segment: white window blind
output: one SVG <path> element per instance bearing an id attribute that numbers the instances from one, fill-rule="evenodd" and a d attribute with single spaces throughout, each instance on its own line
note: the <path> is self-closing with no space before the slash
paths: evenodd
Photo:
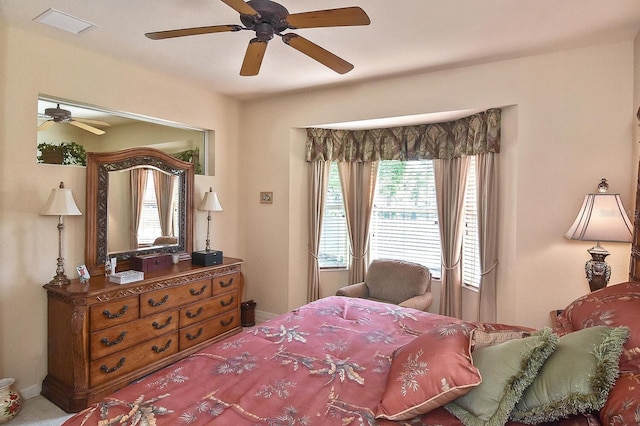
<path id="1" fill-rule="evenodd" d="M 138 230 L 138 243 L 140 244 L 151 245 L 155 239 L 157 237 L 161 235 L 161 231 L 158 211 L 155 193 L 155 188 L 153 174 L 148 170 L 148 177 L 143 200 L 143 205 L 140 214 L 140 222 Z"/>
<path id="2" fill-rule="evenodd" d="M 158 237 L 162 236 L 158 208 L 155 191 L 155 183 L 152 172 L 149 169 L 147 183 L 144 195 L 143 204 L 140 216 L 140 222 L 138 230 L 138 243 L 142 245 L 151 245 Z M 179 190 L 178 185 L 174 185 L 172 201 L 172 206 L 173 224 L 178 223 L 179 199 Z"/>
<path id="3" fill-rule="evenodd" d="M 380 161 L 370 231 L 370 259 L 387 258 L 411 261 L 427 266 L 435 277 L 441 277 L 441 248 L 437 210 L 433 162 L 429 160 L 421 161 Z"/>
<path id="4" fill-rule="evenodd" d="M 348 255 L 349 245 L 347 228 L 342 194 L 339 176 L 337 167 L 337 163 L 333 162 L 330 167 L 329 183 L 327 192 L 319 252 L 319 264 L 320 268 L 346 268 L 348 265 Z"/>
<path id="5" fill-rule="evenodd" d="M 441 244 L 438 221 L 434 171 L 433 162 L 429 160 L 422 161 L 380 161 L 370 229 L 370 243 L 369 260 L 380 258 L 388 258 L 412 261 L 427 266 L 436 278 L 441 278 Z M 319 263 L 321 268 L 348 268 L 348 235 L 337 166 L 334 162 L 331 167 L 320 246 Z M 475 165 L 475 157 L 471 157 L 470 167 L 465 195 L 465 203 L 462 263 L 464 283 L 471 286 L 480 286 L 480 269 L 478 252 Z"/>
<path id="6" fill-rule="evenodd" d="M 471 155 L 466 187 L 465 198 L 464 228 L 462 254 L 462 277 L 465 284 L 475 287 L 479 287 L 480 283 L 481 274 L 479 258 L 479 248 L 478 237 L 476 185 L 475 157 Z"/>

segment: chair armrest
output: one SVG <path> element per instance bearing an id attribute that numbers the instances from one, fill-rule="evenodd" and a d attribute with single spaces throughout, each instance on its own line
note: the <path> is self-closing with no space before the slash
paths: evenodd
<path id="1" fill-rule="evenodd" d="M 415 296 L 399 304 L 399 306 L 411 308 L 423 311 L 427 311 L 431 305 L 433 301 L 433 296 L 431 292 L 427 292 L 421 295 Z"/>
<path id="2" fill-rule="evenodd" d="M 365 283 L 361 282 L 344 287 L 340 288 L 336 293 L 337 296 L 341 296 L 361 298 L 368 298 L 369 294 L 369 290 Z"/>

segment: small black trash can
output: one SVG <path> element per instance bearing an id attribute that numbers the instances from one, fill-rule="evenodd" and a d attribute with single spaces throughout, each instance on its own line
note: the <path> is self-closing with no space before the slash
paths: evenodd
<path id="1" fill-rule="evenodd" d="M 253 300 L 249 300 L 241 303 L 241 323 L 243 327 L 251 327 L 255 325 L 255 308 L 256 304 Z"/>

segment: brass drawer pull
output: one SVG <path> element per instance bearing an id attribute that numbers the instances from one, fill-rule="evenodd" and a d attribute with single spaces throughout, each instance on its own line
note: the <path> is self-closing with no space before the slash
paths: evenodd
<path id="1" fill-rule="evenodd" d="M 197 291 L 192 288 L 190 290 L 190 294 L 193 296 L 197 296 L 203 294 L 207 287 L 206 283 L 205 285 L 203 285 L 200 291 Z"/>
<path id="2" fill-rule="evenodd" d="M 105 365 L 100 366 L 100 370 L 107 374 L 115 372 L 123 366 L 125 362 L 125 357 L 122 357 L 119 362 L 115 367 L 109 368 Z"/>
<path id="3" fill-rule="evenodd" d="M 159 302 L 155 302 L 152 298 L 148 299 L 148 301 L 149 305 L 153 307 L 157 307 L 162 305 L 168 301 L 169 297 L 169 296 L 167 293 Z"/>
<path id="4" fill-rule="evenodd" d="M 105 337 L 104 337 L 99 341 L 102 343 L 106 346 L 109 347 L 118 344 L 122 342 L 127 333 L 126 331 L 123 331 L 118 338 L 117 337 L 114 341 L 110 341 Z"/>
<path id="5" fill-rule="evenodd" d="M 186 316 L 191 319 L 196 318 L 203 312 L 203 307 L 200 307 L 196 313 L 192 313 L 191 311 L 186 311 Z"/>
<path id="6" fill-rule="evenodd" d="M 103 313 L 104 316 L 109 319 L 113 319 L 118 318 L 124 315 L 128 309 L 128 305 L 124 305 L 119 313 L 115 314 L 113 314 L 108 310 L 104 310 Z"/>
<path id="7" fill-rule="evenodd" d="M 224 320 L 220 320 L 220 325 L 222 325 L 224 327 L 228 326 L 233 323 L 234 319 L 234 316 L 233 316 L 228 320 L 230 321 L 225 322 Z"/>
<path id="8" fill-rule="evenodd" d="M 226 302 L 223 300 L 220 301 L 220 303 L 222 307 L 226 307 L 232 305 L 235 299 L 233 295 L 229 300 L 230 301 Z"/>
<path id="9" fill-rule="evenodd" d="M 153 322 L 152 325 L 156 330 L 164 329 L 166 327 L 172 322 L 172 316 L 169 316 L 167 320 L 164 324 L 160 324 L 157 322 Z"/>
<path id="10" fill-rule="evenodd" d="M 161 353 L 168 349 L 172 343 L 172 339 L 169 339 L 166 345 L 162 348 L 158 348 L 158 347 L 154 345 L 152 348 L 152 350 L 156 353 Z"/>
<path id="11" fill-rule="evenodd" d="M 203 329 L 202 326 L 195 335 L 192 335 L 189 333 L 188 332 L 186 336 L 188 340 L 194 340 L 200 337 L 202 333 Z"/>
<path id="12" fill-rule="evenodd" d="M 231 286 L 233 282 L 233 278 L 230 278 L 228 282 L 229 283 L 226 283 L 223 281 L 222 280 L 220 281 L 219 282 L 220 287 L 225 288 Z"/>

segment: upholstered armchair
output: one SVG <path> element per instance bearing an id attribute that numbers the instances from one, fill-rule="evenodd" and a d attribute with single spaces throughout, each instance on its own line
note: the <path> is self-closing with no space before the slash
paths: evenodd
<path id="1" fill-rule="evenodd" d="M 354 284 L 341 288 L 335 295 L 370 299 L 426 311 L 434 300 L 430 291 L 431 285 L 431 274 L 428 268 L 419 264 L 405 261 L 385 259 L 375 259 L 369 266 L 364 282 Z"/>

